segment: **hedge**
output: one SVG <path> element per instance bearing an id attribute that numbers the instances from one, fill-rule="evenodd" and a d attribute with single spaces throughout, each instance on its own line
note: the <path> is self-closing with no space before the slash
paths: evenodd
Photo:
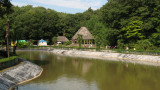
<path id="1" fill-rule="evenodd" d="M 19 57 L 17 56 L 13 56 L 9 58 L 4 58 L 0 59 L 0 63 L 10 61 L 15 59 Z"/>

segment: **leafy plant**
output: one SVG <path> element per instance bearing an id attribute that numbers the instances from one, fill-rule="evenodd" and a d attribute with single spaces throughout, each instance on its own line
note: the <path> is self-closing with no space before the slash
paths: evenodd
<path id="1" fill-rule="evenodd" d="M 28 42 L 18 42 L 17 45 L 17 47 L 22 48 L 26 48 L 30 46 L 30 43 Z"/>
<path id="2" fill-rule="evenodd" d="M 79 48 L 81 48 L 83 37 L 82 39 L 82 35 L 78 34 L 78 39 L 77 37 L 78 40 Z"/>
<path id="3" fill-rule="evenodd" d="M 56 44 L 57 40 L 57 37 L 52 37 L 52 40 L 53 44 Z"/>
<path id="4" fill-rule="evenodd" d="M 153 47 L 152 43 L 147 39 L 143 40 L 138 41 L 138 44 L 136 46 L 137 49 L 142 50 L 146 50 L 144 51 L 151 49 L 149 48 Z"/>
<path id="5" fill-rule="evenodd" d="M 65 45 L 68 45 L 72 44 L 72 41 L 69 41 L 65 42 Z"/>
<path id="6" fill-rule="evenodd" d="M 4 58 L 0 59 L 0 63 L 5 62 L 16 59 L 18 56 L 12 56 L 9 58 Z"/>

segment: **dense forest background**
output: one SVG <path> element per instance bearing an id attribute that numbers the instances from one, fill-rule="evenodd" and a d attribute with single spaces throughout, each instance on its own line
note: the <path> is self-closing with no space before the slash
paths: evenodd
<path id="1" fill-rule="evenodd" d="M 74 34 L 83 26 L 87 27 L 88 29 L 93 35 L 95 39 L 95 43 L 100 45 L 103 46 L 116 46 L 119 48 L 123 48 L 127 46 L 131 48 L 135 47 L 138 49 L 144 49 L 142 50 L 151 49 L 155 49 L 159 48 L 160 44 L 160 0 L 108 0 L 108 2 L 98 10 L 93 10 L 90 8 L 84 12 L 83 13 L 69 14 L 55 11 L 50 9 L 46 9 L 42 7 L 34 7 L 30 5 L 21 7 L 13 6 L 12 7 L 12 13 L 8 15 L 8 17 L 10 21 L 10 40 L 17 40 L 21 39 L 30 40 L 30 39 L 35 40 L 45 39 L 45 40 L 49 41 L 50 44 L 52 44 L 52 38 L 60 35 L 60 36 L 64 35 L 69 39 L 71 39 Z M 6 26 L 6 22 L 5 18 L 0 18 L 0 40 L 3 41 L 5 40 Z"/>

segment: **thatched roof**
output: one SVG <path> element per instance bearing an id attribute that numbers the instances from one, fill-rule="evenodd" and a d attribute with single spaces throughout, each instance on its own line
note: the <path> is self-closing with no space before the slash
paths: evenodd
<path id="1" fill-rule="evenodd" d="M 64 36 L 58 36 L 57 39 L 58 42 L 65 42 L 70 41 Z"/>
<path id="2" fill-rule="evenodd" d="M 72 38 L 73 39 L 77 39 L 78 38 L 78 34 L 82 35 L 82 37 L 85 41 L 86 40 L 94 39 L 92 35 L 88 30 L 86 27 L 81 27 Z"/>

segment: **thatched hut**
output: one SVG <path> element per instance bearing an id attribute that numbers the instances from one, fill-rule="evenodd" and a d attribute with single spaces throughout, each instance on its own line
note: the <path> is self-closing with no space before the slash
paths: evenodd
<path id="1" fill-rule="evenodd" d="M 77 44 L 78 42 L 77 37 L 78 39 L 78 35 L 82 35 L 83 42 L 81 43 L 84 44 L 93 44 L 94 37 L 92 35 L 86 27 L 81 27 L 72 38 L 72 42 L 73 44 Z"/>
<path id="2" fill-rule="evenodd" d="M 57 38 L 57 42 L 66 43 L 64 42 L 70 41 L 64 36 L 58 36 Z"/>

